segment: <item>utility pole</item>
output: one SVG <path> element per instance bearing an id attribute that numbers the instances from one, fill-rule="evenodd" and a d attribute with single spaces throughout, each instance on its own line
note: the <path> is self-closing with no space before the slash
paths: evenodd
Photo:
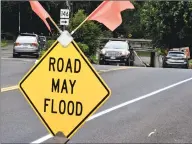
<path id="1" fill-rule="evenodd" d="M 68 0 L 66 0 L 66 5 L 69 10 L 70 13 L 70 5 Z M 63 32 L 65 30 L 66 26 L 64 24 L 63 27 Z M 65 4 L 64 7 L 65 9 Z"/>
<path id="2" fill-rule="evenodd" d="M 63 25 L 63 32 L 65 29 L 65 25 Z M 63 3 L 63 8 L 65 8 L 65 3 Z"/>
<path id="3" fill-rule="evenodd" d="M 70 2 L 67 0 L 66 0 L 66 4 L 69 10 L 69 13 L 71 11 L 70 8 Z"/>
<path id="4" fill-rule="evenodd" d="M 70 1 L 66 0 L 66 3 L 63 3 L 62 8 L 60 10 L 60 25 L 64 25 L 62 27 L 63 31 L 66 30 L 66 26 L 70 25 L 69 24 L 70 14 L 70 7 L 69 2 Z"/>

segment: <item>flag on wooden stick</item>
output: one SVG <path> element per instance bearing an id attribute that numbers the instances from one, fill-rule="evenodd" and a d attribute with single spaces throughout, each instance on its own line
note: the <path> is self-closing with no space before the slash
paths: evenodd
<path id="1" fill-rule="evenodd" d="M 88 20 L 94 20 L 104 24 L 107 27 L 112 31 L 114 31 L 122 22 L 121 12 L 127 9 L 134 9 L 134 8 L 133 4 L 129 1 L 112 1 L 106 0 L 100 4 L 96 10 L 91 13 L 88 17 Z"/>
<path id="2" fill-rule="evenodd" d="M 104 25 L 112 31 L 113 31 L 122 23 L 121 12 L 127 9 L 134 9 L 134 5 L 128 0 L 129 1 L 121 1 L 117 0 L 115 1 L 105 0 L 85 19 L 82 23 L 71 32 L 71 34 L 74 34 L 76 30 L 80 28 L 87 20 L 94 20 L 104 24 Z"/>
<path id="3" fill-rule="evenodd" d="M 32 9 L 38 16 L 42 19 L 49 30 L 50 31 L 51 31 L 50 27 L 47 21 L 45 20 L 48 18 L 50 18 L 50 16 L 47 12 L 41 5 L 38 1 L 30 1 L 32 0 L 29 1 Z"/>

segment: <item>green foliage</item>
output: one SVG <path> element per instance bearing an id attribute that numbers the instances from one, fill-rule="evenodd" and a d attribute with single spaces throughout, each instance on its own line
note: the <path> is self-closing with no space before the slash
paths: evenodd
<path id="1" fill-rule="evenodd" d="M 46 51 L 47 50 L 42 50 L 40 53 L 39 59 L 43 56 Z"/>
<path id="2" fill-rule="evenodd" d="M 50 48 L 55 41 L 56 40 L 48 40 L 46 45 L 46 49 Z"/>
<path id="3" fill-rule="evenodd" d="M 102 32 L 98 24 L 97 24 L 92 21 L 86 21 L 73 35 L 76 42 L 81 42 L 79 43 L 86 44 L 88 46 L 88 50 L 86 52 L 87 56 L 95 55 L 97 48 L 99 48 L 99 40 L 97 40 L 98 38 L 102 36 Z M 87 16 L 86 15 L 84 12 L 84 10 L 78 10 L 78 11 L 70 21 L 69 30 L 70 31 L 74 30 L 80 23 L 84 21 Z"/>
<path id="4" fill-rule="evenodd" d="M 49 49 L 55 41 L 56 40 L 48 40 L 46 44 L 46 46 L 44 50 L 43 48 L 40 52 L 39 60 L 41 58 L 43 54 L 48 50 L 46 49 Z"/>
<path id="5" fill-rule="evenodd" d="M 192 69 L 192 59 L 190 60 L 189 61 L 189 68 Z"/>
<path id="6" fill-rule="evenodd" d="M 131 1 L 136 9 L 128 9 L 122 12 L 122 23 L 116 30 L 112 32 L 107 29 L 104 25 L 99 23 L 95 21 L 86 21 L 82 26 L 73 36 L 75 37 L 75 41 L 80 42 L 83 51 L 89 56 L 94 55 L 99 45 L 97 38 L 102 37 L 109 37 L 123 35 L 123 37 L 127 38 L 128 34 L 132 34 L 132 38 L 143 38 L 152 39 L 154 47 L 163 48 L 180 47 L 189 46 L 192 53 L 192 1 L 155 1 L 149 0 L 147 1 Z M 18 23 L 19 5 L 21 10 L 21 31 L 24 32 L 36 32 L 34 33 L 42 32 L 46 35 L 49 35 L 48 31 L 45 25 L 42 21 L 31 9 L 30 5 L 28 1 L 11 1 L 7 2 L 2 0 L 1 6 L 2 10 L 2 31 L 6 32 L 10 32 L 17 36 L 18 32 Z M 101 2 L 99 1 L 80 1 L 70 1 L 71 11 L 72 9 L 70 17 L 72 17 L 70 24 L 68 28 L 70 32 L 75 29 Z M 66 3 L 61 1 L 49 1 L 45 2 L 41 2 L 42 5 L 56 22 L 59 22 L 60 18 L 58 14 L 61 8 L 66 7 Z M 48 42 L 47 48 L 51 46 L 52 42 Z M 55 36 L 50 39 L 55 39 L 59 35 L 55 35 Z M 8 23 L 15 23 L 15 25 L 8 25 Z M 89 47 L 85 50 L 86 46 L 82 45 L 85 44 Z M 38 27 L 34 27 L 34 25 L 38 25 Z"/>
<path id="7" fill-rule="evenodd" d="M 137 52 L 138 56 L 145 57 L 150 57 L 150 52 L 146 51 L 139 51 Z"/>
<path id="8" fill-rule="evenodd" d="M 105 30 L 104 32 L 103 30 L 102 37 L 105 38 L 109 38 L 113 37 L 113 35 L 111 31 L 107 30 Z"/>
<path id="9" fill-rule="evenodd" d="M 144 34 L 141 26 L 142 26 L 140 22 L 141 16 L 141 10 L 144 3 L 143 1 L 134 1 L 132 2 L 135 8 L 136 9 L 131 10 L 131 9 L 126 10 L 122 12 L 122 20 L 123 18 L 122 24 L 121 24 L 119 29 L 122 29 L 121 32 L 124 36 L 126 38 L 128 38 L 128 34 L 131 34 L 132 36 L 132 38 L 143 38 Z"/>
<path id="10" fill-rule="evenodd" d="M 166 55 L 167 54 L 166 49 L 158 48 L 156 48 L 157 55 Z"/>
<path id="11" fill-rule="evenodd" d="M 191 18 L 192 10 L 192 1 L 159 1 L 147 1 L 149 2 L 145 2 L 144 6 L 142 7 L 141 14 L 141 23 L 146 37 L 149 38 L 153 39 L 153 44 L 162 48 L 168 48 L 177 47 L 190 46 L 192 43 L 191 44 L 192 22 L 192 16 Z"/>
<path id="12" fill-rule="evenodd" d="M 7 41 L 5 40 L 1 40 L 1 47 L 3 47 L 7 46 Z"/>
<path id="13" fill-rule="evenodd" d="M 98 64 L 98 60 L 95 55 L 93 55 L 89 57 L 90 62 L 94 64 Z"/>
<path id="14" fill-rule="evenodd" d="M 89 49 L 88 45 L 84 44 L 80 42 L 77 42 L 77 44 L 81 49 L 86 56 L 87 54 Z"/>

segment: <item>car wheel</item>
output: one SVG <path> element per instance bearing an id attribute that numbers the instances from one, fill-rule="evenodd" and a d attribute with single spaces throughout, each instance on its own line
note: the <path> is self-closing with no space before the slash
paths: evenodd
<path id="1" fill-rule="evenodd" d="M 187 64 L 184 68 L 187 69 L 189 68 Z"/>
<path id="2" fill-rule="evenodd" d="M 135 60 L 134 54 L 131 54 L 130 58 L 128 59 L 131 59 L 130 64 L 130 66 L 134 66 L 134 58 Z"/>
<path id="3" fill-rule="evenodd" d="M 130 66 L 134 66 L 134 62 L 132 60 L 130 63 Z"/>
<path id="4" fill-rule="evenodd" d="M 166 65 L 164 64 L 161 66 L 164 68 L 166 68 Z"/>
<path id="5" fill-rule="evenodd" d="M 99 60 L 99 64 L 102 65 L 106 64 L 105 63 L 105 61 L 103 60 Z"/>
<path id="6" fill-rule="evenodd" d="M 21 55 L 18 54 L 13 54 L 13 58 L 17 58 Z"/>
<path id="7" fill-rule="evenodd" d="M 131 64 L 129 59 L 127 59 L 126 63 L 125 61 L 125 66 L 130 66 L 130 64 Z"/>
<path id="8" fill-rule="evenodd" d="M 40 58 L 38 57 L 41 55 L 37 54 L 35 56 L 36 58 Z"/>
<path id="9" fill-rule="evenodd" d="M 18 56 L 15 54 L 13 54 L 13 58 L 16 58 Z"/>

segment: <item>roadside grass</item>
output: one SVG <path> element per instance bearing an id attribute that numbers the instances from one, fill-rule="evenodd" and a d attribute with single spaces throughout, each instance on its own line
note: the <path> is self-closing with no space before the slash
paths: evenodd
<path id="1" fill-rule="evenodd" d="M 146 57 L 150 57 L 150 52 L 144 51 L 136 51 L 139 57 L 140 56 L 143 57 L 141 56 Z"/>
<path id="2" fill-rule="evenodd" d="M 43 56 L 46 51 L 47 50 L 42 50 L 40 53 L 40 55 L 38 59 L 39 59 Z"/>
<path id="3" fill-rule="evenodd" d="M 99 60 L 97 59 L 95 55 L 91 56 L 88 57 L 88 58 L 91 63 L 94 64 L 99 64 Z"/>
<path id="4" fill-rule="evenodd" d="M 3 47 L 7 46 L 7 41 L 6 40 L 2 40 L 1 43 L 1 47 Z"/>
<path id="5" fill-rule="evenodd" d="M 189 62 L 189 68 L 192 69 L 192 59 L 190 59 Z"/>

